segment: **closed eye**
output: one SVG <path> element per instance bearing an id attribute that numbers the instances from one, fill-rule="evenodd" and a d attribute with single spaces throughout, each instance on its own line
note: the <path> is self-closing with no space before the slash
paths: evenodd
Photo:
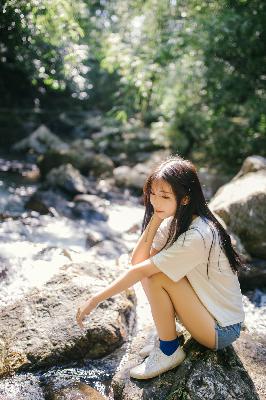
<path id="1" fill-rule="evenodd" d="M 171 197 L 167 196 L 160 196 L 165 199 L 169 199 Z M 150 195 L 156 195 L 152 192 L 150 192 Z"/>

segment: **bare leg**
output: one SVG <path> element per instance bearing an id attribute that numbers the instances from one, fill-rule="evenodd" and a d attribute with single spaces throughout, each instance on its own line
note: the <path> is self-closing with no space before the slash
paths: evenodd
<path id="1" fill-rule="evenodd" d="M 172 302 L 167 292 L 163 288 L 158 291 L 153 290 L 150 288 L 149 279 L 151 278 L 144 278 L 141 282 L 146 295 L 150 304 L 153 318 L 159 338 L 163 340 L 171 340 L 175 339 L 178 334 L 176 331 L 175 318 L 175 310 Z"/>
<path id="2" fill-rule="evenodd" d="M 211 349 L 215 349 L 215 322 L 213 317 L 201 302 L 191 285 L 186 277 L 183 278 L 176 283 L 162 273 L 157 273 L 150 278 L 146 278 L 145 287 L 148 293 L 147 296 L 150 303 L 153 317 L 159 336 L 162 340 L 171 340 L 175 338 L 175 328 L 174 317 L 176 311 L 186 329 L 188 330 L 193 338 L 203 345 Z"/>

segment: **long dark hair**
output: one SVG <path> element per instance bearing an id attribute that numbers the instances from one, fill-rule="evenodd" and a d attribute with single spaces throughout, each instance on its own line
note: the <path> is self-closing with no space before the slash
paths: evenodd
<path id="1" fill-rule="evenodd" d="M 208 272 L 210 255 L 214 239 L 216 236 L 215 227 L 219 234 L 219 240 L 220 246 L 224 251 L 229 261 L 232 271 L 238 274 L 241 269 L 246 269 L 247 267 L 239 254 L 235 250 L 232 245 L 230 236 L 221 224 L 210 210 L 205 199 L 197 173 L 196 168 L 192 162 L 184 159 L 178 155 L 172 155 L 162 162 L 157 167 L 148 177 L 144 185 L 143 189 L 145 212 L 142 224 L 142 232 L 144 231 L 154 213 L 153 207 L 150 201 L 151 186 L 154 181 L 159 180 L 163 180 L 170 184 L 177 201 L 177 208 L 170 225 L 168 238 L 163 248 L 165 248 L 168 244 L 172 245 L 178 238 L 181 234 L 187 231 L 192 221 L 193 214 L 200 216 L 206 221 L 212 230 L 213 236 L 208 258 L 207 269 L 207 276 Z M 191 199 L 187 205 L 181 205 L 181 199 L 187 195 Z"/>

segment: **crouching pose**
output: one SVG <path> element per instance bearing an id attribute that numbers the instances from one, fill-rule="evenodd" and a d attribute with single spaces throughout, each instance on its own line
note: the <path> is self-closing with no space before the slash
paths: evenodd
<path id="1" fill-rule="evenodd" d="M 193 163 L 176 155 L 168 158 L 157 167 L 147 179 L 143 188 L 145 211 L 142 227 L 142 233 L 133 251 L 129 269 L 106 288 L 91 298 L 79 308 L 76 316 L 78 325 L 83 328 L 82 320 L 102 301 L 130 287 L 140 280 L 147 297 L 158 335 L 158 339 L 148 356 L 142 363 L 131 369 L 130 374 L 132 378 L 147 379 L 156 376 L 179 365 L 186 356 L 181 344 L 176 327 L 175 320 L 177 316 L 191 336 L 202 345 L 213 350 L 219 350 L 229 345 L 240 336 L 241 325 L 244 320 L 244 314 L 241 291 L 238 278 L 239 269 L 246 267 L 232 246 L 230 237 L 208 207 Z"/>

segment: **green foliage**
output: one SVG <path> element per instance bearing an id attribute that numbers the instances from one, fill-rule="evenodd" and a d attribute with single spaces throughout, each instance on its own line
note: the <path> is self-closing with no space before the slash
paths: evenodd
<path id="1" fill-rule="evenodd" d="M 27 1 L 23 0 L 6 0 L 1 7 L 0 29 L 1 33 L 1 73 L 6 79 L 2 81 L 2 89 L 4 94 L 7 90 L 12 91 L 28 88 L 25 98 L 30 91 L 37 92 L 41 89 L 49 88 L 55 91 L 64 90 L 69 81 L 73 80 L 73 66 L 87 58 L 87 52 L 79 46 L 79 40 L 83 35 L 83 31 L 76 20 L 76 16 L 81 12 L 82 3 L 78 2 L 73 3 L 66 0 L 42 0 L 41 2 L 34 0 Z M 23 78 L 24 86 L 20 83 Z"/>
<path id="2" fill-rule="evenodd" d="M 263 123 L 265 119 L 266 58 L 265 46 L 266 32 L 266 2 L 255 1 L 251 2 L 237 1 L 222 1 L 216 13 L 207 13 L 208 17 L 201 15 L 199 27 L 197 31 L 198 45 L 203 50 L 205 68 L 206 94 L 202 99 L 212 111 L 211 128 L 208 144 L 209 155 L 216 159 L 220 159 L 231 165 L 240 165 L 244 157 L 254 153 L 265 155 L 266 143 L 265 129 Z M 202 41 L 201 28 L 207 33 L 206 39 Z"/>
<path id="3" fill-rule="evenodd" d="M 201 1 L 167 0 L 93 1 L 43 0 L 4 0 L 0 22 L 1 43 L 0 48 L 0 64 L 2 103 L 10 106 L 32 104 L 50 107 L 55 98 L 72 107 L 74 103 L 86 109 L 91 108 L 100 109 L 120 123 L 125 123 L 132 117 L 138 117 L 144 125 L 149 126 L 155 141 L 190 158 L 194 152 L 201 152 L 204 159 L 227 166 L 238 167 L 246 156 L 254 153 L 265 155 L 266 137 L 265 87 L 266 83 L 266 3 L 259 0 L 250 2 L 241 0 Z"/>

